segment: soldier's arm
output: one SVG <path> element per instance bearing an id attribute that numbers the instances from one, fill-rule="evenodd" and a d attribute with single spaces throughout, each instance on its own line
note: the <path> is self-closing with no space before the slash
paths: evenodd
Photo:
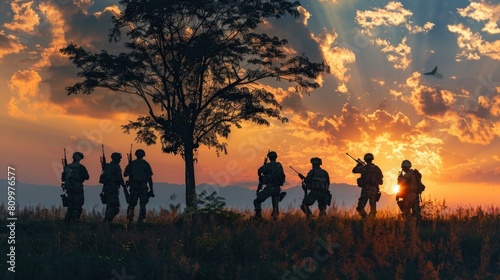
<path id="1" fill-rule="evenodd" d="M 89 175 L 89 174 L 85 166 L 81 165 L 82 169 L 82 177 L 83 181 L 88 180 L 90 178 Z"/>
<path id="2" fill-rule="evenodd" d="M 124 180 L 122 176 L 122 171 L 119 165 L 117 167 L 117 174 L 118 182 L 120 186 L 125 186 L 125 184 Z"/>
<path id="3" fill-rule="evenodd" d="M 326 171 L 325 170 L 327 181 L 327 185 L 330 186 L 330 180 L 329 173 Z"/>
<path id="4" fill-rule="evenodd" d="M 266 165 L 264 165 L 260 167 L 257 172 L 258 174 L 256 175 L 261 176 L 264 172 L 265 174 L 266 166 Z"/>
<path id="5" fill-rule="evenodd" d="M 352 169 L 352 173 L 362 173 L 363 171 L 363 167 L 365 167 L 361 164 L 359 163 Z"/>
<path id="6" fill-rule="evenodd" d="M 129 176 L 130 164 L 128 164 L 125 169 L 124 173 L 123 174 L 124 177 L 128 177 Z"/>
<path id="7" fill-rule="evenodd" d="M 311 186 L 313 171 L 312 169 L 311 171 L 309 171 L 304 180 L 304 183 L 307 184 L 305 185 L 309 187 Z"/>

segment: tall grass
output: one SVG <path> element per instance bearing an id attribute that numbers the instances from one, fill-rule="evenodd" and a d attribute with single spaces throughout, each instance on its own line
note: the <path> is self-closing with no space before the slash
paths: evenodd
<path id="1" fill-rule="evenodd" d="M 0 263 L 5 279 L 248 279 L 500 279 L 500 210 L 497 206 L 449 208 L 443 203 L 426 201 L 424 205 L 424 220 L 419 224 L 401 219 L 397 211 L 386 209 L 379 212 L 376 220 L 361 220 L 352 209 L 329 208 L 328 216 L 307 220 L 302 212 L 292 209 L 285 211 L 276 222 L 271 219 L 269 211 L 264 211 L 264 221 L 256 222 L 251 219 L 252 211 L 227 210 L 215 213 L 179 213 L 176 207 L 149 212 L 145 225 L 125 227 L 126 218 L 122 215 L 109 227 L 101 226 L 102 212 L 95 209 L 84 214 L 80 223 L 66 225 L 62 221 L 65 210 L 59 207 L 26 207 L 17 213 L 16 236 L 16 273 L 8 272 L 6 261 Z M 5 249 L 7 236 L 2 229 L 0 244 Z M 6 221 L 6 206 L 0 205 L 0 217 Z"/>

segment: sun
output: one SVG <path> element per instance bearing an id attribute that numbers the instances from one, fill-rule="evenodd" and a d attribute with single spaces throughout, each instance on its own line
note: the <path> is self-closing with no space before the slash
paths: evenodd
<path id="1" fill-rule="evenodd" d="M 400 186 L 396 184 L 397 185 L 394 185 L 392 189 L 393 193 L 398 193 L 400 189 Z"/>

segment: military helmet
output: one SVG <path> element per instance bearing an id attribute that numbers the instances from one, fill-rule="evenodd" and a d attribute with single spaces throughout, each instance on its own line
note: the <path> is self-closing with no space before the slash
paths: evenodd
<path id="1" fill-rule="evenodd" d="M 82 160 L 84 157 L 83 153 L 79 152 L 74 152 L 72 156 L 73 160 Z"/>
<path id="2" fill-rule="evenodd" d="M 406 167 L 411 168 L 412 165 L 410 161 L 405 159 L 405 161 L 404 159 L 401 165 L 401 169 L 402 168 Z"/>
<path id="3" fill-rule="evenodd" d="M 270 153 L 269 151 L 267 155 L 268 157 L 268 158 L 272 159 L 276 159 L 277 157 L 277 153 L 274 151 L 270 151 Z"/>
<path id="4" fill-rule="evenodd" d="M 120 153 L 115 152 L 111 154 L 111 159 L 116 160 L 122 159 L 122 157 L 121 153 Z"/>
<path id="5" fill-rule="evenodd" d="M 312 157 L 310 161 L 313 165 L 314 164 L 322 165 L 322 162 L 321 158 L 315 157 L 313 159 Z"/>
<path id="6" fill-rule="evenodd" d="M 137 149 L 135 153 L 136 156 L 139 157 L 144 157 L 145 155 L 145 151 L 141 149 Z"/>
<path id="7" fill-rule="evenodd" d="M 368 153 L 364 155 L 364 160 L 366 161 L 370 160 L 374 160 L 374 157 L 372 153 Z"/>

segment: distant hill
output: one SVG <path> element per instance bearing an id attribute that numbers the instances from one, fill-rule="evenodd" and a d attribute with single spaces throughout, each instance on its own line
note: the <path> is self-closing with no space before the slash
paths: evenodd
<path id="1" fill-rule="evenodd" d="M 63 193 L 59 186 L 29 184 L 20 182 L 16 182 L 16 200 L 22 208 L 26 206 L 35 206 L 40 205 L 44 207 L 48 207 L 54 205 L 61 205 L 60 195 Z M 220 196 L 225 198 L 226 207 L 242 210 L 248 209 L 253 210 L 253 201 L 255 198 L 255 190 L 252 190 L 238 186 L 231 186 L 221 187 L 213 185 L 201 184 L 197 188 L 198 194 L 207 189 L 209 193 L 216 191 Z M 185 205 L 185 190 L 184 185 L 164 183 L 156 183 L 154 189 L 156 197 L 151 199 L 148 205 L 148 209 L 167 207 L 171 204 L 175 205 L 180 203 L 183 209 Z M 330 189 L 338 208 L 351 208 L 356 204 L 360 193 L 360 188 L 352 185 L 344 184 L 331 184 Z M 287 195 L 280 204 L 281 209 L 286 210 L 299 207 L 303 198 L 304 193 L 300 186 L 296 186 L 286 190 Z M 85 186 L 85 208 L 90 209 L 103 206 L 100 202 L 99 196 L 102 186 Z M 383 208 L 388 205 L 393 207 L 394 195 L 383 194 L 378 205 L 379 209 Z M 1 195 L 0 203 L 7 204 L 7 195 Z M 123 210 L 125 203 L 125 198 L 121 191 L 120 198 Z M 263 205 L 263 207 L 271 207 L 270 198 Z M 7 185 L 6 179 L 0 179 L 0 183 L 5 186 Z"/>

